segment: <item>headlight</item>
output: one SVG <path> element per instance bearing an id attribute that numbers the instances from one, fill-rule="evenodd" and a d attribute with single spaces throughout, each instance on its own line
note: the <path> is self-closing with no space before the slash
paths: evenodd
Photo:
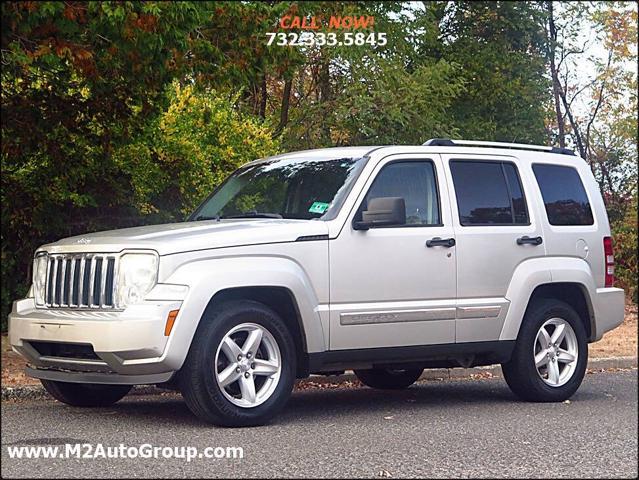
<path id="1" fill-rule="evenodd" d="M 127 253 L 121 257 L 119 262 L 116 294 L 116 298 L 118 307 L 123 307 L 140 302 L 145 296 L 155 285 L 157 281 L 158 265 L 158 259 L 157 255 L 148 253 Z"/>
<path id="2" fill-rule="evenodd" d="M 33 292 L 36 303 L 36 305 L 44 305 L 45 301 L 46 279 L 47 274 L 48 256 L 46 253 L 40 253 L 35 257 L 33 265 Z"/>

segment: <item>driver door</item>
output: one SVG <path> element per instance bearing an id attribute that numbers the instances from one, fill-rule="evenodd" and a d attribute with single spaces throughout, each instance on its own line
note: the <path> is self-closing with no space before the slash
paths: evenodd
<path id="1" fill-rule="evenodd" d="M 330 350 L 336 350 L 455 343 L 456 275 L 454 236 L 446 184 L 439 156 L 402 156 L 390 156 L 382 160 L 360 194 L 355 210 L 337 238 L 330 241 Z M 406 224 L 371 228 L 367 230 L 355 230 L 352 222 L 361 220 L 361 214 L 370 199 L 380 197 L 403 197 L 406 205 Z"/>

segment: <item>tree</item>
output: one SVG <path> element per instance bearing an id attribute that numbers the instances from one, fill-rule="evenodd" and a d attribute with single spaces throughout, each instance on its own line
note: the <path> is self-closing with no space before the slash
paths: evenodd
<path id="1" fill-rule="evenodd" d="M 446 7 L 441 22 L 441 34 L 444 41 L 444 59 L 461 66 L 460 72 L 464 79 L 466 89 L 456 99 L 450 111 L 454 117 L 462 137 L 466 138 L 527 143 L 543 143 L 545 135 L 544 130 L 545 107 L 548 103 L 548 83 L 544 76 L 545 68 L 545 57 L 543 53 L 543 12 L 537 2 L 450 2 Z"/>
<path id="2" fill-rule="evenodd" d="M 554 2 L 543 2 L 546 18 L 546 53 L 548 57 L 549 72 L 552 81 L 558 143 L 563 146 L 568 134 L 582 158 L 591 161 L 593 134 L 605 109 L 623 100 L 624 95 L 632 93 L 632 82 L 637 78 L 623 65 L 636 63 L 637 9 L 629 9 L 626 2 L 595 3 L 578 2 L 562 5 L 558 12 Z M 600 59 L 592 54 L 592 44 L 603 45 L 606 54 Z M 585 65 L 590 65 L 595 75 L 589 78 L 582 74 Z M 588 32 L 584 32 L 584 25 L 588 26 Z M 566 120 L 570 128 L 566 129 Z"/>
<path id="3" fill-rule="evenodd" d="M 579 155 L 588 162 L 598 183 L 606 205 L 614 237 L 620 283 L 635 301 L 637 293 L 637 111 L 637 4 L 628 2 L 562 3 L 559 8 L 552 2 L 544 2 L 546 17 L 546 49 L 550 76 L 553 84 L 554 118 L 549 122 L 560 145 L 574 145 Z M 595 74 L 586 75 L 589 70 Z"/>
<path id="4" fill-rule="evenodd" d="M 179 66 L 189 41 L 189 33 L 199 21 L 201 5 L 191 3 L 143 2 L 3 2 L 0 38 L 2 58 L 2 144 L 1 151 L 2 179 L 2 320 L 4 324 L 10 300 L 25 294 L 33 251 L 39 245 L 72 234 L 141 223 L 137 213 L 130 205 L 131 186 L 120 165 L 114 162 L 113 151 L 136 135 L 160 107 L 166 85 L 180 72 Z"/>

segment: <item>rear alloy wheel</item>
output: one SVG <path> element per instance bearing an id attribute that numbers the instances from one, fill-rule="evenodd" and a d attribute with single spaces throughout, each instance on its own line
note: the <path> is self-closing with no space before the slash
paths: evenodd
<path id="1" fill-rule="evenodd" d="M 417 381 L 423 372 L 423 369 L 418 368 L 406 369 L 376 368 L 364 370 L 355 370 L 354 372 L 360 381 L 371 388 L 392 390 L 399 389 L 404 389 L 410 386 Z"/>
<path id="2" fill-rule="evenodd" d="M 555 387 L 562 386 L 570 380 L 575 371 L 578 359 L 578 345 L 575 332 L 566 320 L 559 318 L 553 318 L 546 321 L 538 331 L 535 342 L 534 351 L 535 366 L 539 375 L 546 384 Z"/>
<path id="3" fill-rule="evenodd" d="M 540 299 L 530 306 L 524 317 L 511 359 L 502 365 L 505 380 L 513 392 L 524 400 L 540 402 L 553 402 L 564 401 L 574 394 L 579 387 L 584 377 L 587 364 L 588 349 L 585 328 L 581 319 L 571 306 L 558 300 L 550 299 Z"/>

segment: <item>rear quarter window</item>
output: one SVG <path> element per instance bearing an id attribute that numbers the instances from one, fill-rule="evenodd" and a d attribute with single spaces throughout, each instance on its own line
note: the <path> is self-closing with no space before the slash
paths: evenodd
<path id="1" fill-rule="evenodd" d="M 594 221 L 589 200 L 579 174 L 575 168 L 567 166 L 539 164 L 534 164 L 533 170 L 542 195 L 549 223 L 553 225 L 592 225 Z"/>

